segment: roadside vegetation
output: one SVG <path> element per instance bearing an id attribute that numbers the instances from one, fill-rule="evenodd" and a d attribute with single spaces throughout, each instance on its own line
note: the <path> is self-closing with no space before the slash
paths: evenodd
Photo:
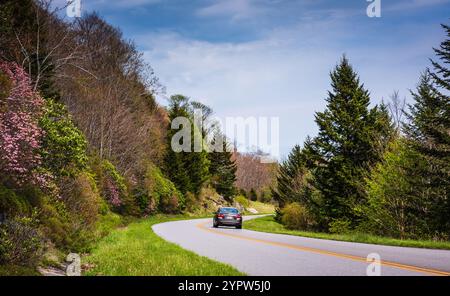
<path id="1" fill-rule="evenodd" d="M 317 236 L 403 245 L 420 245 L 432 247 L 447 246 L 450 239 L 450 113 L 449 99 L 450 85 L 448 64 L 450 57 L 450 26 L 442 25 L 447 37 L 434 51 L 436 55 L 431 61 L 430 68 L 424 70 L 415 89 L 411 91 L 412 103 L 406 104 L 395 91 L 389 103 L 371 104 L 371 97 L 348 58 L 344 56 L 331 73 L 331 88 L 326 99 L 327 104 L 325 110 L 314 115 L 319 132 L 315 137 L 307 138 L 302 146 L 295 146 L 285 161 L 280 164 L 277 175 L 277 183 L 271 194 L 278 204 L 276 220 L 288 229 L 306 233 L 318 232 Z M 288 231 L 267 218 L 249 223 L 254 226 L 263 221 L 281 231 Z M 397 241 L 381 237 L 394 237 Z"/>
<path id="2" fill-rule="evenodd" d="M 243 155 L 232 149 L 227 149 L 224 153 L 207 151 L 207 147 L 222 142 L 223 148 L 231 148 L 229 142 L 218 128 L 197 128 L 193 120 L 194 109 L 201 109 L 207 122 L 213 112 L 211 108 L 183 95 L 171 95 L 168 107 L 162 106 L 154 99 L 164 88 L 133 42 L 125 38 L 119 28 L 115 28 L 96 13 L 87 13 L 79 18 L 68 19 L 46 0 L 6 0 L 0 7 L 0 268 L 3 274 L 34 273 L 38 268 L 50 265 L 58 267 L 69 252 L 89 253 L 101 239 L 117 228 L 133 220 L 160 214 L 184 214 L 194 216 L 210 214 L 221 205 L 235 205 L 234 198 L 238 193 L 248 195 L 255 201 L 264 196 L 264 201 L 271 201 L 266 189 L 275 179 L 274 170 L 258 163 L 258 155 Z M 183 115 L 192 124 L 194 133 L 199 133 L 208 140 L 200 153 L 175 153 L 170 147 L 171 137 L 175 131 L 170 128 L 170 119 Z M 252 176 L 244 181 L 252 190 L 240 187 L 243 176 Z M 256 176 L 265 172 L 266 178 L 262 180 Z"/>
<path id="3" fill-rule="evenodd" d="M 446 241 L 441 241 L 398 239 L 379 236 L 363 233 L 356 233 L 358 232 L 340 234 L 334 233 L 317 232 L 296 230 L 289 229 L 281 223 L 277 222 L 273 216 L 267 216 L 259 218 L 253 219 L 245 222 L 245 229 L 263 232 L 282 234 L 292 235 L 312 238 L 333 240 L 342 241 L 363 243 L 384 245 L 419 248 L 440 249 L 445 249 L 450 250 L 450 242 Z"/>
<path id="4" fill-rule="evenodd" d="M 170 216 L 156 215 L 146 219 L 131 223 L 125 227 L 115 230 L 101 240 L 88 256 L 82 258 L 82 265 L 90 268 L 83 274 L 90 275 L 133 275 L 138 276 L 147 275 L 170 276 L 203 276 L 207 275 L 224 276 L 230 276 L 245 275 L 232 267 L 195 254 L 180 247 L 175 244 L 166 241 L 159 237 L 152 231 L 151 226 L 158 223 L 189 218 L 185 216 Z"/>

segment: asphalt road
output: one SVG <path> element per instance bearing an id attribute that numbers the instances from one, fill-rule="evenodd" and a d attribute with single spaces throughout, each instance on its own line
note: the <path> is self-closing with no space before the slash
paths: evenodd
<path id="1" fill-rule="evenodd" d="M 244 217 L 244 229 L 224 228 L 212 228 L 212 219 L 201 219 L 177 221 L 158 224 L 152 227 L 154 232 L 166 240 L 177 244 L 200 255 L 228 264 L 249 275 L 349 275 L 366 276 L 368 268 L 375 273 L 379 269 L 382 276 L 417 276 L 450 275 L 450 251 L 386 246 L 307 238 L 287 235 L 265 233 L 245 230 L 245 221 L 254 217 Z M 378 253 L 382 262 L 379 268 L 370 268 L 366 257 L 372 253 Z"/>

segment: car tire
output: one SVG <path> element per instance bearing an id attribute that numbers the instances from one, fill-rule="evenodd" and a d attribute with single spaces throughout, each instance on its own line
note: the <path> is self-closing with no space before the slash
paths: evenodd
<path id="1" fill-rule="evenodd" d="M 236 229 L 242 229 L 242 225 L 238 225 L 237 224 Z"/>
<path id="2" fill-rule="evenodd" d="M 218 228 L 219 225 L 217 224 L 219 223 L 213 222 L 213 226 L 214 228 Z"/>

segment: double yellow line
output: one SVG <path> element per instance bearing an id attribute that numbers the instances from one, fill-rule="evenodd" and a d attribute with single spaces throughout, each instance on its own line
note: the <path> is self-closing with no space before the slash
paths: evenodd
<path id="1" fill-rule="evenodd" d="M 345 254 L 338 253 L 314 248 L 299 246 L 285 243 L 266 240 L 253 238 L 230 233 L 226 233 L 206 227 L 208 226 L 205 225 L 211 222 L 203 222 L 196 225 L 196 227 L 204 231 L 215 233 L 221 235 L 259 243 L 270 245 L 283 247 L 296 250 L 314 253 L 342 258 L 360 262 L 369 263 L 366 258 Z M 436 276 L 450 276 L 450 272 L 443 271 L 431 269 L 408 265 L 387 261 L 380 261 L 381 266 L 387 266 L 405 270 L 424 273 Z"/>

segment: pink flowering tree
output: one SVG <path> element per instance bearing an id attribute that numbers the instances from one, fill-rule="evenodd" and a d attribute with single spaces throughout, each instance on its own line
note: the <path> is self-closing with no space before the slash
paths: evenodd
<path id="1" fill-rule="evenodd" d="M 44 101 L 32 88 L 30 79 L 21 67 L 14 63 L 6 62 L 0 60 L 0 181 L 5 182 L 11 185 L 20 187 L 27 184 L 33 184 L 41 187 L 45 187 L 46 179 L 45 175 L 39 172 L 39 166 L 41 162 L 41 158 L 39 153 L 41 137 L 43 133 L 38 124 L 38 119 L 41 114 Z"/>

